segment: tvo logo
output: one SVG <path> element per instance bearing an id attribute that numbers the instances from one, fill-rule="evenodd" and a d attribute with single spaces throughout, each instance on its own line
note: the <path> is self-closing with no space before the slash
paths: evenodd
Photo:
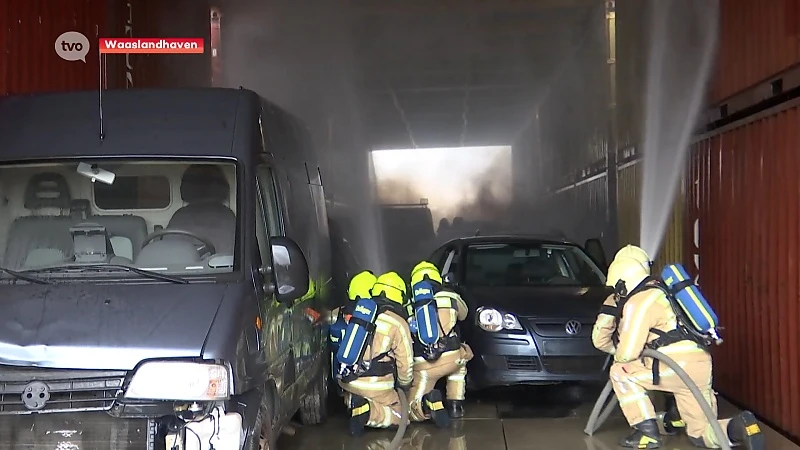
<path id="1" fill-rule="evenodd" d="M 65 61 L 81 61 L 86 63 L 86 55 L 88 54 L 90 47 L 90 43 L 86 36 L 79 32 L 73 31 L 69 31 L 64 33 L 63 33 L 56 39 L 54 47 L 57 55 Z"/>

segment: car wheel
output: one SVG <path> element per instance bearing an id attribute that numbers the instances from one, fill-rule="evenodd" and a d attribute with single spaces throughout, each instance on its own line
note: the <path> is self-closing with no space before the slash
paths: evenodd
<path id="1" fill-rule="evenodd" d="M 321 365 L 321 372 L 315 379 L 309 392 L 302 398 L 299 412 L 301 421 L 305 425 L 315 425 L 323 423 L 327 417 L 327 404 L 329 396 L 328 390 L 330 381 L 330 370 L 327 361 Z"/>
<path id="2" fill-rule="evenodd" d="M 271 429 L 270 422 L 266 419 L 267 413 L 263 408 L 258 411 L 252 433 L 248 437 L 243 448 L 246 450 L 276 450 L 275 436 Z"/>

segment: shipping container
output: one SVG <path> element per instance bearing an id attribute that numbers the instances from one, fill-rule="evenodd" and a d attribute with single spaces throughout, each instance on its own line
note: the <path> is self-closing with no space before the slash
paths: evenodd
<path id="1" fill-rule="evenodd" d="M 106 25 L 106 0 L 5 0 L 0 7 L 0 45 L 4 54 L 0 58 L 0 95 L 63 90 L 88 89 L 97 88 L 100 84 L 97 47 L 97 35 Z M 57 39 L 63 32 L 77 31 L 88 37 L 91 47 L 85 61 L 65 61 L 58 56 L 55 49 Z"/>
<path id="2" fill-rule="evenodd" d="M 67 90 L 94 89 L 100 87 L 100 61 L 98 53 L 98 37 L 203 37 L 207 46 L 210 40 L 210 10 L 207 2 L 200 0 L 5 0 L 0 7 L 0 44 L 3 56 L 0 60 L 0 95 Z M 106 76 L 103 85 L 107 87 L 148 87 L 209 86 L 211 77 L 210 51 L 200 55 L 110 55 L 103 57 Z M 85 61 L 65 61 L 58 56 L 55 49 L 57 37 L 68 31 L 77 31 L 87 37 L 90 47 Z"/>
<path id="3" fill-rule="evenodd" d="M 647 61 L 646 57 L 648 24 L 644 18 L 646 11 L 646 2 L 639 0 L 617 0 L 615 4 L 616 50 L 615 66 L 616 76 L 617 144 L 619 149 L 632 146 L 642 141 L 644 109 L 644 99 L 642 94 L 645 90 Z"/>
<path id="4" fill-rule="evenodd" d="M 640 245 L 641 229 L 642 159 L 621 165 L 618 169 L 617 197 L 618 201 L 618 229 L 620 246 L 629 244 Z M 679 182 L 679 190 L 671 207 L 671 211 L 662 241 L 655 255 L 650 255 L 654 260 L 654 269 L 660 271 L 664 265 L 675 262 L 682 263 L 684 259 L 684 222 L 684 207 L 683 182 Z"/>
<path id="5" fill-rule="evenodd" d="M 711 89 L 711 98 L 714 103 L 721 102 L 730 97 L 800 63 L 800 0 L 720 0 L 720 34 L 716 66 Z"/>
<path id="6" fill-rule="evenodd" d="M 712 300 L 724 330 L 724 344 L 715 349 L 715 386 L 720 392 L 795 438 L 800 437 L 800 336 L 797 332 L 800 321 L 800 268 L 797 263 L 800 244 L 800 179 L 796 176 L 800 168 L 800 109 L 794 104 L 762 113 L 745 123 L 735 124 L 699 141 L 693 149 L 687 203 L 690 207 L 687 216 L 686 248 L 693 250 L 690 261 L 696 260 L 698 281 L 707 297 Z M 756 14 L 755 9 L 747 7 L 751 14 Z"/>
<path id="7" fill-rule="evenodd" d="M 206 52 L 202 54 L 130 54 L 108 55 L 104 57 L 107 62 L 108 88 L 153 87 L 201 87 L 210 86 L 212 66 L 210 46 L 211 34 L 211 12 L 208 0 L 109 0 L 109 14 L 105 37 L 151 38 L 156 37 L 185 38 L 204 38 Z"/>

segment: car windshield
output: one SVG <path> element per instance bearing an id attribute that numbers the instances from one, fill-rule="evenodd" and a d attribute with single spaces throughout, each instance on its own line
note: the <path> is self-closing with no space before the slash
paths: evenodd
<path id="1" fill-rule="evenodd" d="M 583 250 L 576 246 L 568 245 L 525 243 L 500 243 L 496 244 L 478 244 L 467 246 L 466 253 L 465 284 L 477 286 L 602 286 L 605 282 L 605 277 L 602 272 Z"/>
<path id="2" fill-rule="evenodd" d="M 236 229 L 236 170 L 232 162 L 121 159 L 39 164 L 0 164 L 0 269 L 0 280 L 24 280 L 20 274 L 37 279 L 70 278 L 132 277 L 160 279 L 152 274 L 173 275 L 172 279 L 229 272 L 233 270 Z"/>

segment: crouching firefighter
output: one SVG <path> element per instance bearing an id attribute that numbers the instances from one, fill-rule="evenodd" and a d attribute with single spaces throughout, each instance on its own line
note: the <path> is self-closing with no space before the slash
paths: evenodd
<path id="1" fill-rule="evenodd" d="M 619 339 L 617 324 L 622 311 L 618 305 L 620 298 L 619 294 L 613 292 L 605 301 L 595 322 L 592 335 L 593 344 L 597 349 L 614 356 Z M 686 424 L 681 418 L 677 407 L 677 403 L 673 394 L 665 392 L 665 413 L 663 418 L 664 434 L 669 435 L 676 435 L 685 431 Z M 617 252 L 615 259 L 619 257 L 629 257 L 641 263 L 650 276 L 653 262 L 647 253 L 638 246 L 627 245 Z M 658 280 L 648 280 L 647 283 L 658 283 Z"/>
<path id="2" fill-rule="evenodd" d="M 406 284 L 396 272 L 389 272 L 378 277 L 370 293 L 370 297 L 357 299 L 336 356 L 337 369 L 336 374 L 339 384 L 349 395 L 350 422 L 349 427 L 351 435 L 361 435 L 365 427 L 386 428 L 399 425 L 401 419 L 400 402 L 395 386 L 408 391 L 412 380 L 413 351 L 408 323 L 402 306 L 406 292 Z"/>
<path id="3" fill-rule="evenodd" d="M 370 291 L 374 285 L 377 278 L 371 271 L 365 270 L 355 275 L 351 280 L 348 289 L 348 297 L 349 301 L 343 306 L 333 309 L 330 314 L 329 338 L 331 353 L 331 368 L 335 379 L 338 366 L 336 356 L 342 339 L 346 331 L 349 319 L 352 315 L 356 302 L 361 299 L 366 299 L 371 297 Z M 349 397 L 344 400 L 348 401 Z"/>
<path id="4" fill-rule="evenodd" d="M 716 316 L 696 287 L 690 283 L 675 283 L 675 277 L 664 282 L 649 276 L 648 269 L 635 259 L 623 255 L 615 258 L 608 270 L 607 285 L 614 288 L 620 300 L 618 306 L 622 311 L 618 322 L 619 338 L 610 372 L 611 382 L 625 416 L 634 431 L 619 443 L 623 447 L 645 449 L 660 448 L 662 444 L 654 408 L 646 392 L 655 390 L 673 393 L 680 413 L 686 423 L 686 431 L 692 444 L 701 448 L 720 448 L 720 444 L 698 402 L 687 387 L 671 369 L 662 369 L 652 359 L 641 357 L 642 350 L 649 348 L 664 353 L 681 365 L 702 393 L 716 414 L 717 409 L 716 398 L 712 386 L 712 360 L 708 348 L 718 337 L 711 329 L 695 329 L 695 324 L 716 322 Z M 764 450 L 764 437 L 753 414 L 747 410 L 735 417 L 719 421 L 732 446 L 744 445 L 748 450 Z M 690 297 L 694 296 L 694 306 L 685 305 L 676 299 L 677 294 L 686 298 L 682 289 L 692 289 Z M 674 265 L 666 267 L 665 272 L 678 267 Z"/>
<path id="5" fill-rule="evenodd" d="M 456 293 L 444 288 L 438 269 L 430 262 L 421 262 L 411 272 L 412 303 L 413 315 L 410 321 L 414 340 L 414 377 L 409 404 L 410 408 L 410 418 L 416 422 L 431 419 L 440 427 L 447 427 L 451 417 L 457 418 L 464 417 L 463 404 L 465 393 L 466 363 L 474 357 L 470 347 L 462 342 L 458 334 L 457 323 L 467 318 L 468 308 L 462 298 Z M 441 377 L 447 377 L 446 391 L 447 409 L 445 409 L 441 392 L 433 388 Z"/>

